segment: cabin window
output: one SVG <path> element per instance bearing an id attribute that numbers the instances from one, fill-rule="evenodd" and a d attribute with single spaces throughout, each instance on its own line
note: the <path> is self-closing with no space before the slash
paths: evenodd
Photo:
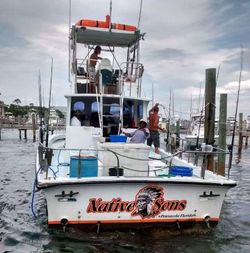
<path id="1" fill-rule="evenodd" d="M 98 112 L 99 103 L 97 102 L 92 102 L 91 107 L 91 112 Z"/>
<path id="2" fill-rule="evenodd" d="M 70 125 L 75 126 L 81 126 L 85 116 L 84 113 L 85 107 L 85 103 L 81 101 L 77 101 L 72 103 Z"/>
<path id="3" fill-rule="evenodd" d="M 143 106 L 144 105 L 140 104 L 138 106 L 138 115 L 139 119 L 143 118 Z"/>
<path id="4" fill-rule="evenodd" d="M 76 110 L 80 111 L 84 111 L 85 107 L 85 103 L 81 101 L 78 101 L 74 103 L 73 106 L 73 110 L 76 111 Z"/>
<path id="5" fill-rule="evenodd" d="M 98 113 L 99 103 L 95 101 L 96 102 L 92 102 L 91 106 L 90 121 L 90 125 L 96 127 L 100 127 L 99 117 Z"/>

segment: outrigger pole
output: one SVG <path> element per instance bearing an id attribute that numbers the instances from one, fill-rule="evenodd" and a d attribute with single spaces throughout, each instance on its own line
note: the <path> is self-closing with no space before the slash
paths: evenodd
<path id="1" fill-rule="evenodd" d="M 71 65 L 70 67 L 71 57 L 71 49 L 70 45 L 71 35 L 70 36 L 71 32 L 71 0 L 69 0 L 69 19 L 68 23 L 69 27 L 68 47 L 68 82 L 72 83 L 71 82 L 71 78 L 70 71 Z"/>
<path id="2" fill-rule="evenodd" d="M 51 99 L 52 83 L 53 67 L 53 58 L 51 58 L 51 68 L 50 83 L 49 99 L 48 110 L 47 120 L 46 133 L 46 147 L 48 147 L 48 143 L 49 129 L 49 123 L 50 113 Z"/>
<path id="3" fill-rule="evenodd" d="M 110 14 L 109 12 L 110 16 L 109 14 L 110 18 L 109 27 L 109 32 L 111 32 L 112 26 L 111 17 L 112 19 L 112 0 L 110 0 Z"/>
<path id="4" fill-rule="evenodd" d="M 241 85 L 241 81 L 243 66 L 243 48 L 241 45 L 241 59 L 240 72 L 239 77 L 238 88 L 236 104 L 235 114 L 234 121 L 233 132 L 231 144 L 230 151 L 229 159 L 228 172 L 228 177 L 229 179 L 230 171 L 232 164 L 233 151 L 235 135 L 236 127 L 236 122 L 238 110 L 239 98 L 240 89 Z"/>
<path id="5" fill-rule="evenodd" d="M 139 30 L 141 19 L 142 8 L 143 0 L 140 1 L 140 6 L 139 15 L 137 29 Z"/>

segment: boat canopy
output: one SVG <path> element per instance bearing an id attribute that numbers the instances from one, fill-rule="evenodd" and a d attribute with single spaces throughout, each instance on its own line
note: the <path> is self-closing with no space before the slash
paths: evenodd
<path id="1" fill-rule="evenodd" d="M 106 29 L 104 32 L 102 28 L 102 30 L 92 29 L 84 27 L 79 27 L 73 26 L 72 29 L 72 34 L 71 38 L 76 40 L 77 43 L 79 43 L 91 45 L 98 45 L 114 47 L 130 47 L 138 42 L 144 35 L 145 34 L 140 34 L 140 31 L 138 30 L 134 32 L 126 32 L 110 31 Z"/>

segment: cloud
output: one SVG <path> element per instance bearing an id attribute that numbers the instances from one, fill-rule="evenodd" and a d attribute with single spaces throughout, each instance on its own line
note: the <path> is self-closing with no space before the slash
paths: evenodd
<path id="1" fill-rule="evenodd" d="M 247 70 L 250 68 L 249 33 L 250 11 L 250 2 L 246 0 L 237 1 L 229 0 L 196 0 L 188 1 L 184 0 L 174 1 L 167 0 L 163 1 L 148 0 L 143 2 L 143 6 L 140 29 L 147 34 L 141 44 L 141 59 L 145 67 L 145 73 L 143 79 L 143 92 L 151 98 L 152 82 L 155 87 L 155 99 L 167 104 L 170 89 L 174 92 L 176 103 L 183 108 L 189 108 L 191 95 L 197 100 L 201 89 L 204 89 L 206 68 L 220 68 L 217 93 L 224 92 L 230 93 L 228 100 L 229 108 L 233 111 L 240 67 L 240 58 L 241 44 L 244 48 L 244 65 L 242 79 L 242 94 L 248 94 L 250 74 Z M 37 90 L 38 68 L 42 74 L 42 81 L 46 98 L 48 97 L 51 56 L 54 60 L 53 87 L 54 93 L 53 100 L 56 105 L 66 105 L 64 94 L 69 91 L 68 74 L 68 1 L 44 0 L 43 1 L 33 0 L 22 1 L 18 0 L 1 0 L 0 5 L 1 10 L 0 27 L 1 36 L 0 41 L 0 85 L 1 99 L 9 103 L 18 97 L 25 103 L 31 103 L 32 98 L 37 101 Z M 72 0 L 72 23 L 83 18 L 103 20 L 109 12 L 109 0 Z M 137 25 L 140 4 L 140 0 L 114 0 L 112 8 L 112 20 L 116 22 Z M 241 103 L 245 104 L 248 99 L 246 95 L 241 98 Z M 247 113 L 246 109 L 242 108 Z"/>

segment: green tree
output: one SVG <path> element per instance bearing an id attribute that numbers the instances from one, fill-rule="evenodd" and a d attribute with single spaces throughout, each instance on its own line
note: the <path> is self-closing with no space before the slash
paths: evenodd
<path id="1" fill-rule="evenodd" d="M 21 104 L 21 100 L 18 98 L 14 100 L 13 103 L 17 105 Z"/>
<path id="2" fill-rule="evenodd" d="M 56 112 L 59 117 L 59 118 L 63 119 L 64 118 L 64 114 L 59 110 L 56 109 Z"/>

